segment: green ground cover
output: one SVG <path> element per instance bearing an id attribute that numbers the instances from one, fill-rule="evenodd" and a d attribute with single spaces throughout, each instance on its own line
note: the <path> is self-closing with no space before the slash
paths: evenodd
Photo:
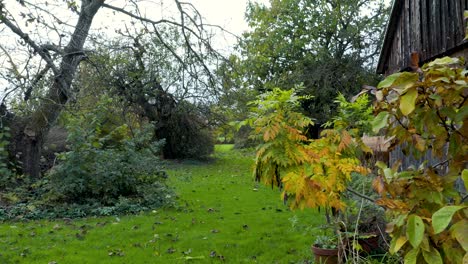
<path id="1" fill-rule="evenodd" d="M 0 263 L 183 263 L 187 262 L 200 263 L 301 263 L 313 259 L 309 249 L 314 237 L 321 232 L 317 227 L 324 222 L 323 216 L 312 210 L 296 211 L 292 212 L 281 202 L 279 191 L 254 183 L 251 174 L 253 158 L 253 152 L 231 150 L 231 145 L 221 145 L 216 148 L 215 158 L 209 162 L 192 162 L 168 163 L 169 183 L 176 189 L 178 208 L 164 208 L 134 216 L 91 218 L 76 220 L 69 220 L 18 222 L 5 222 L 0 224 Z"/>

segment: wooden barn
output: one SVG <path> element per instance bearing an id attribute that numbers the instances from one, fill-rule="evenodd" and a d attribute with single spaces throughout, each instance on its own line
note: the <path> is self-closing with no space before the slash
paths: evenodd
<path id="1" fill-rule="evenodd" d="M 464 57 L 468 63 L 468 42 L 464 40 L 466 24 L 464 17 L 464 10 L 468 10 L 468 0 L 394 0 L 393 5 L 384 40 L 377 68 L 377 73 L 388 75 L 398 72 L 411 70 L 411 61 L 412 54 L 419 54 L 419 66 L 442 56 Z M 434 157 L 430 151 L 426 152 L 423 157 L 417 159 L 410 153 L 404 154 L 401 145 L 390 151 L 388 163 L 392 164 L 398 160 L 402 162 L 402 168 L 406 168 L 411 165 L 418 166 L 424 161 L 428 161 L 427 165 L 432 166 L 439 164 L 442 160 Z M 443 165 L 440 169 L 444 170 L 446 169 Z"/>
<path id="2" fill-rule="evenodd" d="M 468 42 L 464 41 L 465 35 L 465 31 L 464 10 L 468 10 L 468 0 L 394 0 L 393 6 L 386 32 L 377 68 L 377 73 L 388 75 L 393 73 L 410 69 L 411 55 L 414 51 L 419 54 L 420 63 L 424 63 L 443 56 L 462 56 L 468 59 Z"/>

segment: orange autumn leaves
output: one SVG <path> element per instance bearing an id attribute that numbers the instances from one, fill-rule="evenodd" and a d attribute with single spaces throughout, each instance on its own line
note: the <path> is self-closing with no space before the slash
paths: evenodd
<path id="1" fill-rule="evenodd" d="M 313 124 L 312 120 L 301 113 L 297 110 L 298 102 L 302 97 L 296 95 L 294 89 L 284 91 L 279 89 L 275 89 L 265 94 L 258 100 L 252 103 L 253 114 L 249 122 L 254 130 L 252 137 L 261 142 L 257 148 L 255 167 L 255 178 L 267 184 L 283 186 L 283 197 L 290 197 L 289 201 L 292 208 L 317 207 L 332 207 L 338 209 L 343 209 L 345 205 L 341 198 L 341 193 L 345 191 L 347 184 L 351 179 L 351 172 L 358 172 L 366 175 L 368 170 L 360 165 L 355 153 L 363 144 L 357 141 L 345 130 L 324 130 L 320 139 L 308 139 L 305 134 L 308 127 Z"/>
<path id="2" fill-rule="evenodd" d="M 368 169 L 360 165 L 360 160 L 348 154 L 356 146 L 350 135 L 345 131 L 329 130 L 325 130 L 320 139 L 312 140 L 306 147 L 308 154 L 308 158 L 307 162 L 286 174 L 283 179 L 284 187 L 284 194 L 295 197 L 289 202 L 293 208 L 301 208 L 308 207 L 312 208 L 321 207 L 332 207 L 338 209 L 343 209 L 345 205 L 341 198 L 341 193 L 345 191 L 348 183 L 351 179 L 351 172 L 357 172 L 363 174 L 368 174 Z"/>

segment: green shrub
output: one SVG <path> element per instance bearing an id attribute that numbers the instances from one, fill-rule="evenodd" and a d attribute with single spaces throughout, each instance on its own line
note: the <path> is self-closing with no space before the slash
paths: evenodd
<path id="1" fill-rule="evenodd" d="M 37 219 L 44 218 L 98 216 L 117 214 L 129 214 L 151 209 L 172 203 L 173 191 L 165 185 L 166 174 L 162 169 L 162 162 L 158 157 L 164 141 L 153 141 L 154 125 L 149 124 L 139 129 L 131 129 L 125 124 L 119 123 L 117 119 L 109 123 L 109 114 L 107 110 L 113 99 L 102 97 L 93 110 L 82 111 L 66 116 L 66 125 L 68 132 L 67 143 L 69 151 L 57 155 L 57 165 L 48 172 L 45 177 L 33 182 L 25 182 L 21 185 L 12 185 L 0 192 L 0 220 L 9 219 Z"/>
<path id="2" fill-rule="evenodd" d="M 8 165 L 9 165 L 8 153 L 8 147 L 10 135 L 8 127 L 2 126 L 4 127 L 0 127 L 0 189 L 4 189 L 6 187 L 11 184 L 13 175 L 14 175 L 12 171 L 10 169 Z"/>
<path id="3" fill-rule="evenodd" d="M 120 143 L 105 147 L 101 142 L 110 142 L 107 137 L 97 139 L 87 131 L 83 131 L 81 126 L 70 126 L 68 142 L 71 147 L 71 151 L 59 155 L 59 165 L 54 168 L 49 175 L 52 199 L 62 202 L 84 204 L 97 200 L 106 205 L 115 205 L 121 197 L 138 197 L 144 201 L 145 194 L 140 191 L 151 192 L 160 189 L 166 174 L 161 170 L 161 163 L 156 155 L 161 147 L 161 142 L 150 143 L 152 136 L 150 132 L 153 128 L 149 126 L 130 139 L 124 139 Z M 120 126 L 115 130 L 122 130 Z"/>

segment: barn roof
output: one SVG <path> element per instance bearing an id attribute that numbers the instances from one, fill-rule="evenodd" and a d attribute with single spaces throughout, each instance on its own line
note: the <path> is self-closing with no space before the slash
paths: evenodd
<path id="1" fill-rule="evenodd" d="M 413 50 L 420 53 L 421 62 L 426 62 L 432 60 L 437 57 L 450 55 L 460 50 L 468 48 L 468 43 L 464 41 L 465 25 L 462 11 L 468 8 L 468 0 L 394 0 L 390 16 L 387 25 L 384 39 L 376 71 L 378 73 L 385 74 L 403 70 L 409 66 L 409 62 L 408 58 Z"/>
<path id="2" fill-rule="evenodd" d="M 385 59 L 386 59 L 390 51 L 394 34 L 397 29 L 397 25 L 401 11 L 403 0 L 394 0 L 393 3 L 390 16 L 387 25 L 385 33 L 384 40 L 381 50 L 377 67 L 377 73 L 384 73 L 385 69 L 384 68 Z"/>

